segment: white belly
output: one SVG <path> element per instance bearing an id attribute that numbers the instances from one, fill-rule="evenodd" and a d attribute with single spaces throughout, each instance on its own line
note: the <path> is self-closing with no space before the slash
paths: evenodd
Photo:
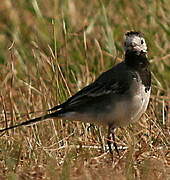
<path id="1" fill-rule="evenodd" d="M 126 99 L 125 101 L 121 101 L 116 104 L 116 106 L 113 111 L 109 115 L 107 120 L 110 121 L 110 124 L 113 120 L 113 126 L 118 127 L 120 127 L 128 125 L 128 124 L 133 122 L 139 120 L 139 119 L 146 110 L 149 102 L 150 94 L 150 90 L 146 92 L 145 91 L 145 87 L 142 85 L 138 90 L 135 95 L 134 95 L 132 99 Z"/>

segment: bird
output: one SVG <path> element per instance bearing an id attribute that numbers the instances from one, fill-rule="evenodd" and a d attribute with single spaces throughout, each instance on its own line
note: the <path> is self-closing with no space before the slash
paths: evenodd
<path id="1" fill-rule="evenodd" d="M 10 127 L 5 128 L 0 130 L 0 133 L 20 126 L 24 126 L 39 122 L 50 118 L 63 119 L 74 121 L 75 120 L 83 122 L 88 123 L 103 125 L 108 127 L 107 143 L 111 154 L 113 153 L 112 148 L 112 142 L 118 155 L 119 153 L 115 139 L 115 129 L 117 128 L 126 126 L 133 122 L 138 121 L 147 108 L 149 101 L 151 90 L 151 78 L 150 65 L 149 60 L 147 54 L 147 47 L 146 42 L 142 33 L 137 31 L 129 31 L 125 33 L 124 44 L 124 60 L 121 62 L 115 65 L 110 69 L 104 72 L 93 82 L 85 87 L 69 98 L 64 102 L 48 110 L 46 114 L 40 117 L 28 120 Z"/>

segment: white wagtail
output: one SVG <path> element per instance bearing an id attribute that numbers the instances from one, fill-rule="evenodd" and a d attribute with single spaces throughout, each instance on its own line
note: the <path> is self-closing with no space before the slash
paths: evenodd
<path id="1" fill-rule="evenodd" d="M 84 122 L 100 124 L 108 126 L 108 142 L 109 150 L 112 154 L 111 144 L 111 140 L 113 140 L 116 151 L 118 152 L 117 147 L 115 141 L 114 130 L 115 128 L 125 126 L 133 122 L 138 120 L 145 111 L 147 107 L 149 100 L 151 88 L 151 74 L 149 68 L 149 62 L 147 56 L 147 48 L 145 40 L 140 32 L 129 31 L 125 35 L 125 40 L 124 44 L 125 56 L 124 61 L 118 64 L 109 70 L 101 74 L 95 81 L 78 92 L 63 103 L 52 108 L 47 111 L 52 112 L 40 117 L 32 119 L 10 127 L 0 130 L 1 132 L 18 127 L 24 125 L 29 125 L 36 122 L 44 120 L 48 118 L 60 118 L 70 120 L 78 120 Z"/>

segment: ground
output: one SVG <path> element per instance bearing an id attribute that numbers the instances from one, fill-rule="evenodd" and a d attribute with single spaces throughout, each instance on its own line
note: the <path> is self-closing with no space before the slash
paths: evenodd
<path id="1" fill-rule="evenodd" d="M 0 134 L 0 179 L 88 179 L 146 179 L 170 179 L 170 63 L 170 50 L 169 46 L 170 36 L 169 24 L 170 14 L 169 0 L 161 1 L 99 0 L 90 1 L 62 0 L 49 1 L 41 0 L 34 0 L 30 1 L 22 0 L 13 1 L 7 0 L 0 4 L 0 78 L 1 82 L 0 95 L 1 100 L 0 107 L 0 129 L 29 119 L 44 114 L 46 110 L 62 102 L 95 79 L 102 72 L 123 60 L 123 36 L 126 31 L 132 30 L 141 31 L 145 36 L 148 46 L 148 55 L 151 64 L 152 78 L 152 93 L 147 111 L 139 121 L 124 128 L 117 128 L 116 133 L 116 140 L 119 147 L 120 157 L 115 151 L 112 157 L 108 152 L 106 146 L 107 127 L 93 126 L 89 128 L 90 124 L 51 119 L 28 127 L 23 127 Z"/>

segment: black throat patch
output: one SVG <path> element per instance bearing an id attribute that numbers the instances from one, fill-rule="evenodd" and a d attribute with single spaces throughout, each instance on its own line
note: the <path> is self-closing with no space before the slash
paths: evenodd
<path id="1" fill-rule="evenodd" d="M 125 58 L 125 63 L 131 68 L 138 72 L 140 77 L 142 81 L 142 85 L 143 83 L 145 87 L 145 92 L 149 91 L 151 86 L 151 79 L 150 64 L 146 55 L 146 53 L 142 52 L 140 54 L 136 54 L 138 53 L 132 51 L 128 51 L 127 53 L 126 51 Z"/>

